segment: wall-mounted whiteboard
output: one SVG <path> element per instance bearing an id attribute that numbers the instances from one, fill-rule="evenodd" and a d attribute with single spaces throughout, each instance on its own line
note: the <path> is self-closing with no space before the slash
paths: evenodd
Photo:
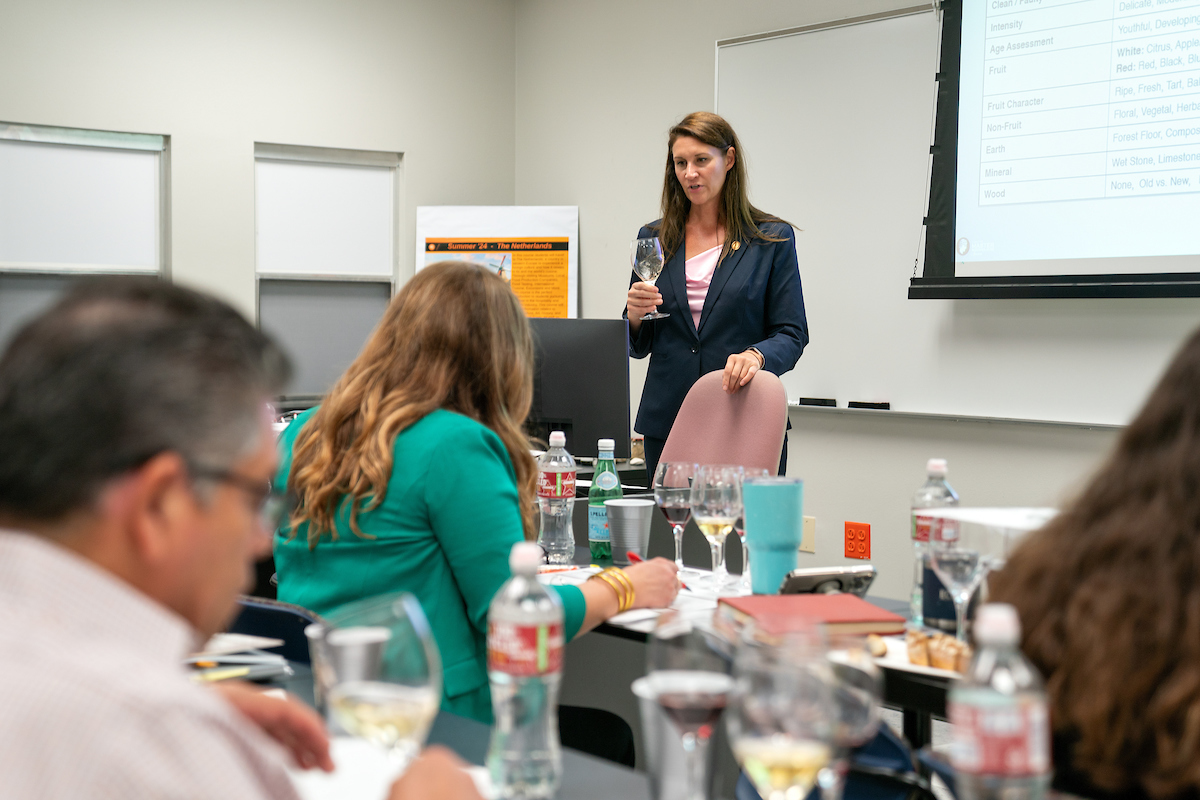
<path id="1" fill-rule="evenodd" d="M 51 272 L 83 271 L 157 272 L 162 265 L 161 137 L 146 137 L 159 140 L 158 150 L 129 149 L 107 146 L 102 138 L 96 146 L 45 142 L 16 138 L 29 127 L 0 125 L 0 269 Z"/>
<path id="2" fill-rule="evenodd" d="M 898 411 L 1111 424 L 1127 423 L 1184 336 L 1200 322 L 1200 301 L 1191 299 L 1031 300 L 908 300 L 907 288 L 921 253 L 940 28 L 937 14 L 926 11 L 844 25 L 718 43 L 716 108 L 737 130 L 748 164 L 751 202 L 794 223 L 812 341 L 795 369 L 783 378 L 791 397 L 835 398 L 843 408 L 850 401 L 888 401 Z"/>
<path id="3" fill-rule="evenodd" d="M 256 208 L 257 272 L 261 275 L 376 277 L 389 280 L 394 276 L 396 260 L 396 171 L 394 167 L 293 161 L 258 158 L 255 164 L 255 202 Z"/>

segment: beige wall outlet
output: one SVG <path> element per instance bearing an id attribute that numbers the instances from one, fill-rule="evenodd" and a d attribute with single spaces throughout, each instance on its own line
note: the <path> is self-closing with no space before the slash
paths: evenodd
<path id="1" fill-rule="evenodd" d="M 803 516 L 802 535 L 802 540 L 799 546 L 799 550 L 803 552 L 815 553 L 816 533 L 816 518 L 812 516 Z"/>

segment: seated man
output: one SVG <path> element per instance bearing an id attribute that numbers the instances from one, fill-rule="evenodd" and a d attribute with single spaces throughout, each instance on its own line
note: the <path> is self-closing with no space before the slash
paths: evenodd
<path id="1" fill-rule="evenodd" d="M 268 552 L 276 521 L 261 518 L 277 463 L 267 399 L 280 391 L 289 369 L 283 353 L 230 307 L 211 298 L 152 279 L 110 279 L 85 283 L 19 332 L 0 360 L 0 774 L 5 798 L 294 798 L 280 743 L 300 766 L 333 769 L 320 718 L 300 703 L 269 698 L 246 684 L 214 691 L 191 683 L 181 663 L 186 654 L 228 623 L 256 558 Z M 435 751 L 415 763 L 393 788 L 392 797 L 477 797 L 472 782 L 446 751 Z"/>

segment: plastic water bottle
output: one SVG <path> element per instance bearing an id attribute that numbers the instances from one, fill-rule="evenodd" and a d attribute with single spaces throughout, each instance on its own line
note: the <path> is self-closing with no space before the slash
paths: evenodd
<path id="1" fill-rule="evenodd" d="M 588 497 L 588 536 L 591 559 L 595 560 L 612 559 L 611 539 L 605 504 L 605 500 L 621 498 L 623 494 L 614 459 L 615 442 L 611 439 L 599 439 L 598 444 L 598 456 Z"/>
<path id="2" fill-rule="evenodd" d="M 551 798 L 556 792 L 562 776 L 562 761 L 557 722 L 557 705 L 564 648 L 563 609 L 558 595 L 545 589 L 536 578 L 542 555 L 537 545 L 522 541 L 514 546 L 509 557 L 512 576 L 495 595 L 489 610 L 488 637 L 488 671 L 495 719 L 487 759 L 491 779 L 500 797 L 528 799 Z"/>
<path id="3" fill-rule="evenodd" d="M 910 601 L 910 618 L 913 625 L 936 624 L 935 620 L 948 619 L 952 629 L 956 623 L 953 603 L 941 582 L 929 565 L 929 546 L 933 526 L 947 522 L 919 514 L 921 510 L 958 505 L 958 497 L 946 480 L 947 464 L 946 459 L 932 458 L 927 461 L 927 481 L 915 495 L 911 504 L 911 534 L 914 545 L 914 565 L 913 584 Z"/>
<path id="4" fill-rule="evenodd" d="M 1041 677 L 1019 650 L 1020 624 L 1015 608 L 1006 604 L 984 604 L 977 613 L 975 628 L 977 650 L 966 676 L 951 689 L 948 700 L 950 721 L 953 725 L 952 764 L 956 773 L 956 789 L 960 800 L 1040 800 L 1046 795 L 1051 773 L 1048 708 Z"/>
<path id="5" fill-rule="evenodd" d="M 540 532 L 538 543 L 545 551 L 547 564 L 569 564 L 573 562 L 575 544 L 572 523 L 572 516 L 575 499 L 576 463 L 565 449 L 565 434 L 561 431 L 552 431 L 549 437 L 549 450 L 538 459 L 537 497 L 540 515 Z"/>

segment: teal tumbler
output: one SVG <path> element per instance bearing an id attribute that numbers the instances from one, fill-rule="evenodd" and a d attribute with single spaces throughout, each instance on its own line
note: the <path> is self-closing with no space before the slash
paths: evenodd
<path id="1" fill-rule="evenodd" d="M 752 590 L 754 594 L 777 594 L 785 576 L 798 566 L 798 550 L 802 536 L 803 512 L 803 481 L 797 478 L 781 477 L 746 478 L 743 485 L 744 521 L 746 542 L 750 553 Z"/>

